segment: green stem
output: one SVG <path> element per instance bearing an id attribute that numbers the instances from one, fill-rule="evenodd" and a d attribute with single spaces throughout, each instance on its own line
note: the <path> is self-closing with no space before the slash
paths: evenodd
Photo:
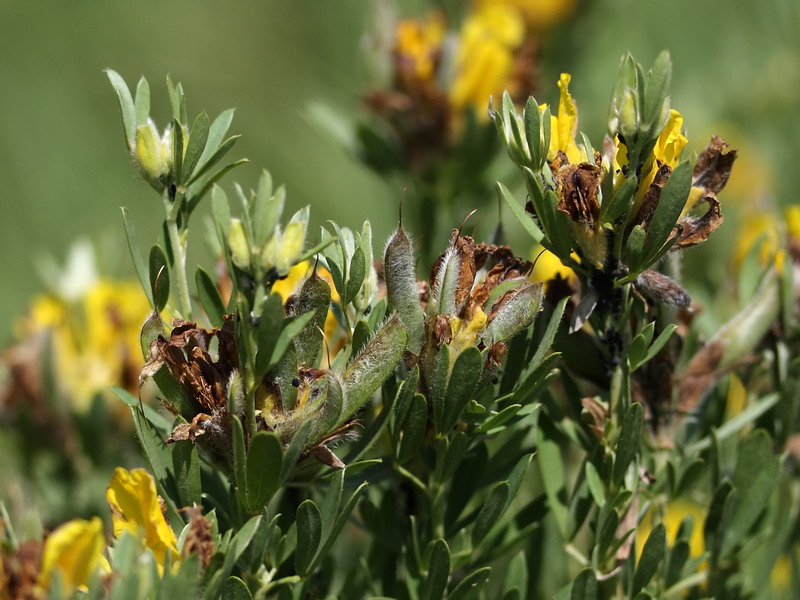
<path id="1" fill-rule="evenodd" d="M 173 271 L 176 280 L 181 316 L 187 320 L 191 320 L 191 301 L 186 273 L 186 248 L 187 242 L 186 231 L 179 232 L 177 222 L 177 213 L 174 204 L 183 201 L 177 197 L 173 200 L 170 199 L 167 192 L 164 193 L 164 200 L 167 229 L 174 258 Z"/>

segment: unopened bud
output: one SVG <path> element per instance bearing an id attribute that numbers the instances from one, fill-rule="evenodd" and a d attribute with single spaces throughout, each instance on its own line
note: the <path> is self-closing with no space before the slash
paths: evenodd
<path id="1" fill-rule="evenodd" d="M 171 128 L 167 128 L 163 136 L 159 137 L 157 129 L 152 120 L 148 120 L 147 124 L 139 126 L 136 131 L 133 155 L 137 167 L 144 179 L 157 190 L 162 191 L 171 177 L 173 168 L 173 138 Z"/>
<path id="2" fill-rule="evenodd" d="M 236 266 L 243 269 L 250 269 L 250 250 L 243 224 L 241 220 L 237 218 L 231 219 L 228 239 L 228 243 L 233 261 Z"/>
<path id="3" fill-rule="evenodd" d="M 540 307 L 542 299 L 542 282 L 528 284 L 518 289 L 505 294 L 492 309 L 488 317 L 488 323 L 483 333 L 482 340 L 486 346 L 492 346 L 498 342 L 509 340 L 520 331 L 532 323 Z"/>

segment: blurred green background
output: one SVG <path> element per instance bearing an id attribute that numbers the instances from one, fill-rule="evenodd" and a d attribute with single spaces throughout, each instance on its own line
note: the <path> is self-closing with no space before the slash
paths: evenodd
<path id="1" fill-rule="evenodd" d="M 162 128 L 169 110 L 163 78 L 168 73 L 185 85 L 191 118 L 203 109 L 213 116 L 232 105 L 238 108 L 231 131 L 245 134 L 230 156 L 252 160 L 230 178 L 254 187 L 260 168 L 269 167 L 276 181 L 289 185 L 289 210 L 311 203 L 314 224 L 333 218 L 351 227 L 372 219 L 378 248 L 393 226 L 400 194 L 317 133 L 302 116 L 306 104 L 321 99 L 347 114 L 356 112 L 366 81 L 359 51 L 370 8 L 368 0 L 271 0 L 259 2 L 139 1 L 6 2 L 0 3 L 0 87 L 0 178 L 2 182 L 0 342 L 8 341 L 13 321 L 33 294 L 44 287 L 32 266 L 43 256 L 63 257 L 73 240 L 88 236 L 99 248 L 101 273 L 130 274 L 118 206 L 129 206 L 144 246 L 155 240 L 161 212 L 157 197 L 134 174 L 124 148 L 116 98 L 102 70 L 112 66 L 133 86 L 142 73 L 152 82 L 154 114 Z M 543 100 L 555 101 L 557 72 L 565 70 L 573 74 L 572 92 L 580 108 L 581 126 L 599 147 L 605 124 L 608 98 L 620 55 L 629 50 L 646 65 L 665 47 L 673 53 L 674 68 L 672 102 L 684 115 L 692 150 L 703 147 L 711 133 L 721 133 L 742 152 L 734 182 L 721 198 L 731 225 L 712 243 L 729 245 L 736 235 L 736 215 L 765 209 L 777 197 L 782 204 L 797 202 L 793 179 L 800 142 L 800 11 L 796 0 L 676 0 L 670 3 L 635 0 L 583 1 L 573 20 L 551 32 L 542 53 Z M 423 2 L 399 2 L 401 14 L 418 14 Z M 725 264 L 700 266 L 718 280 L 725 276 Z M 191 263 L 206 260 L 200 239 L 195 238 Z"/>

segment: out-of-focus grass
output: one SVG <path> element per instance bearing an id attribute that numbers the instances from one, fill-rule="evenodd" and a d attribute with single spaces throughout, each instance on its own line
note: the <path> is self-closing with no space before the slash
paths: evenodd
<path id="1" fill-rule="evenodd" d="M 246 133 L 231 155 L 254 161 L 233 176 L 245 186 L 254 185 L 260 167 L 270 168 L 276 181 L 288 183 L 290 208 L 312 203 L 315 224 L 334 217 L 343 225 L 356 226 L 365 218 L 372 220 L 378 241 L 390 230 L 400 192 L 383 183 L 312 130 L 300 115 L 306 102 L 321 98 L 341 109 L 354 111 L 364 82 L 358 50 L 367 15 L 367 0 L 235 2 L 221 4 L 189 1 L 120 3 L 77 0 L 70 2 L 7 2 L 0 5 L 3 34 L 0 38 L 0 204 L 3 213 L 0 222 L 0 342 L 7 338 L 12 319 L 40 284 L 31 270 L 33 258 L 48 253 L 59 257 L 77 236 L 88 236 L 99 243 L 106 273 L 130 273 L 118 207 L 128 205 L 145 244 L 158 234 L 148 208 L 158 211 L 157 200 L 147 186 L 134 178 L 123 147 L 116 101 L 101 69 L 112 66 L 130 81 L 144 73 L 153 85 L 153 104 L 163 126 L 168 112 L 163 77 L 168 72 L 183 83 L 191 100 L 190 115 L 204 109 L 213 115 L 230 106 L 238 107 L 232 131 Z M 795 202 L 790 174 L 800 146 L 800 121 L 795 114 L 800 102 L 800 13 L 793 0 L 754 3 L 743 0 L 676 0 L 668 4 L 627 0 L 585 1 L 574 24 L 557 29 L 542 52 L 543 100 L 555 100 L 557 72 L 573 72 L 573 93 L 579 103 L 582 126 L 599 146 L 613 74 L 621 54 L 629 50 L 647 65 L 663 47 L 671 50 L 674 60 L 673 105 L 684 113 L 693 149 L 701 148 L 714 127 L 699 132 L 697 123 L 711 124 L 774 173 L 782 203 Z M 196 242 L 191 261 L 202 260 L 203 252 Z M 400 8 L 409 11 L 421 2 L 404 2 Z M 731 244 L 734 227 L 725 238 Z"/>

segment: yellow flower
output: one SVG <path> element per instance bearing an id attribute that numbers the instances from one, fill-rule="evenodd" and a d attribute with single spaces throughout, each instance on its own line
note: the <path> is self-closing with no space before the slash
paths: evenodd
<path id="1" fill-rule="evenodd" d="M 86 409 L 96 394 L 105 391 L 112 385 L 126 386 L 131 379 L 131 373 L 137 372 L 143 363 L 139 346 L 139 330 L 150 309 L 147 299 L 137 282 L 99 279 L 73 301 L 51 294 L 35 296 L 27 316 L 17 325 L 17 335 L 22 339 L 46 332 L 50 333 L 55 354 L 56 373 L 62 390 L 67 394 L 74 408 L 80 411 Z"/>
<path id="2" fill-rule="evenodd" d="M 692 532 L 689 541 L 690 557 L 695 558 L 701 555 L 705 550 L 703 532 L 706 514 L 702 506 L 690 501 L 680 499 L 671 501 L 664 506 L 661 518 L 666 530 L 668 544 L 673 545 L 675 541 L 681 523 L 686 516 L 691 516 L 693 523 Z M 659 511 L 652 506 L 642 520 L 636 531 L 636 541 L 637 553 L 641 555 L 644 545 L 652 530 L 658 523 L 658 517 Z"/>
<path id="3" fill-rule="evenodd" d="M 780 256 L 781 242 L 781 236 L 779 224 L 777 218 L 771 212 L 761 212 L 763 213 L 749 214 L 744 216 L 736 242 L 733 259 L 734 267 L 738 269 L 748 254 L 758 245 L 758 260 L 760 265 L 765 266 Z"/>
<path id="4" fill-rule="evenodd" d="M 456 58 L 455 75 L 449 93 L 450 104 L 457 114 L 471 106 L 479 118 L 488 118 L 486 110 L 490 97 L 499 98 L 512 76 L 516 50 L 522 43 L 525 31 L 523 23 L 518 12 L 506 6 L 491 4 L 482 7 L 468 16 L 463 25 L 460 33 L 458 54 Z"/>
<path id="5" fill-rule="evenodd" d="M 576 276 L 574 271 L 569 267 L 565 266 L 557 256 L 548 250 L 538 247 L 533 254 L 534 266 L 529 278 L 532 281 L 547 281 L 555 279 L 558 274 L 563 279 L 570 281 L 576 281 Z M 579 260 L 577 254 L 573 253 L 572 258 Z"/>
<path id="6" fill-rule="evenodd" d="M 551 133 L 548 160 L 552 162 L 560 151 L 565 153 L 570 163 L 591 162 L 585 151 L 576 144 L 575 135 L 577 131 L 578 115 L 577 108 L 568 88 L 572 76 L 567 73 L 561 73 L 558 84 L 560 95 L 558 109 L 558 115 L 551 115 Z M 541 111 L 545 105 L 541 105 Z"/>
<path id="7" fill-rule="evenodd" d="M 402 66 L 404 73 L 411 76 L 424 84 L 430 84 L 434 80 L 437 61 L 440 53 L 445 31 L 443 17 L 437 13 L 430 17 L 425 21 L 410 19 L 401 21 L 396 28 L 394 51 Z"/>
<path id="8" fill-rule="evenodd" d="M 546 30 L 571 15 L 575 7 L 575 0 L 478 0 L 478 6 L 491 5 L 500 5 L 512 7 L 518 10 L 530 28 L 538 30 Z"/>
<path id="9" fill-rule="evenodd" d="M 784 210 L 784 216 L 786 225 L 787 233 L 796 240 L 800 241 L 800 205 L 791 205 Z"/>
<path id="10" fill-rule="evenodd" d="M 94 517 L 89 521 L 76 519 L 63 524 L 50 534 L 45 541 L 41 568 L 39 576 L 39 586 L 45 590 L 49 590 L 54 571 L 59 570 L 62 594 L 67 595 L 77 588 L 86 586 L 98 569 L 110 570 L 107 561 L 103 555 L 105 545 L 102 520 L 98 517 Z"/>
<path id="11" fill-rule="evenodd" d="M 177 549 L 177 539 L 164 515 L 153 477 L 143 469 L 135 469 L 130 471 L 118 466 L 107 490 L 106 497 L 112 513 L 112 519 L 115 537 L 119 538 L 125 532 L 130 532 L 142 542 L 144 546 L 153 552 L 161 574 L 168 554 L 174 566 L 179 557 Z"/>

